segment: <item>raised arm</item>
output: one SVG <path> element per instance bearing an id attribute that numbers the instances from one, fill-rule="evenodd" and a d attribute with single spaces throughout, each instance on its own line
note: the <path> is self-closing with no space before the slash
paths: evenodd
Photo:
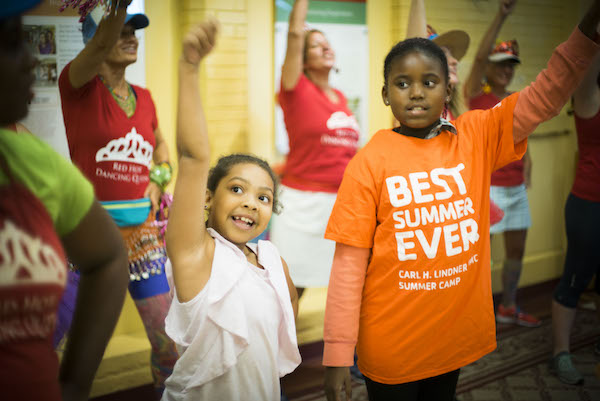
<path id="1" fill-rule="evenodd" d="M 513 135 L 515 143 L 519 143 L 532 133 L 539 124 L 557 115 L 572 95 L 574 90 L 578 87 L 591 64 L 600 49 L 596 41 L 598 37 L 597 31 L 600 20 L 600 0 L 595 0 L 578 26 L 573 32 L 567 41 L 559 45 L 552 55 L 547 68 L 540 72 L 533 83 L 521 91 L 515 107 L 513 119 Z"/>
<path id="2" fill-rule="evenodd" d="M 500 6 L 498 11 L 492 22 L 480 43 L 468 77 L 464 86 L 464 95 L 467 100 L 477 95 L 481 90 L 481 82 L 484 76 L 486 66 L 489 54 L 492 48 L 502 26 L 506 19 L 514 9 L 517 0 L 500 0 Z"/>
<path id="3" fill-rule="evenodd" d="M 206 198 L 207 181 L 209 169 L 209 145 L 206 122 L 198 86 L 198 73 L 200 62 L 213 48 L 215 44 L 217 29 L 216 21 L 209 21 L 195 26 L 184 37 L 182 54 L 179 64 L 179 85 L 177 119 L 177 144 L 179 155 L 179 167 L 166 237 L 168 254 L 172 264 L 174 281 L 179 301 L 184 302 L 191 300 L 204 287 L 210 275 L 214 245 L 206 231 L 204 209 Z"/>
<path id="4" fill-rule="evenodd" d="M 425 9 L 424 0 L 411 0 L 411 2 L 407 26 L 406 39 L 416 37 L 428 38 L 427 29 L 426 14 Z"/>
<path id="5" fill-rule="evenodd" d="M 598 78 L 600 75 L 600 55 L 597 55 L 592 65 L 588 70 L 582 81 L 573 94 L 573 101 L 574 111 L 577 116 L 585 119 L 589 119 L 595 116 L 598 112 L 600 108 L 600 87 Z"/>
<path id="6" fill-rule="evenodd" d="M 126 16 L 126 9 L 132 0 L 112 1 L 112 7 L 109 14 L 100 22 L 94 35 L 84 48 L 71 63 L 69 71 L 69 80 L 72 87 L 76 89 L 83 86 L 98 74 L 101 65 L 120 37 Z"/>
<path id="7" fill-rule="evenodd" d="M 282 89 L 287 90 L 293 89 L 296 85 L 303 71 L 304 39 L 304 25 L 308 9 L 308 0 L 295 0 L 290 16 L 287 41 L 287 47 L 281 75 Z"/>

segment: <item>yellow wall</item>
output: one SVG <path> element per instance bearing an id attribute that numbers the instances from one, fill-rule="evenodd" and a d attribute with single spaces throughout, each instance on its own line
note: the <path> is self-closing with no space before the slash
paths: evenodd
<path id="1" fill-rule="evenodd" d="M 185 0 L 180 2 L 181 25 L 185 31 L 195 22 L 200 21 L 210 16 L 216 17 L 220 23 L 220 34 L 216 48 L 203 63 L 200 79 L 211 145 L 211 154 L 213 160 L 226 153 L 247 151 L 248 147 L 248 45 L 248 6 L 245 0 L 211 0 L 199 1 Z"/>
<path id="2" fill-rule="evenodd" d="M 181 32 L 179 2 L 175 0 L 145 0 L 145 11 L 150 20 L 150 25 L 145 30 L 145 54 L 147 87 L 151 90 L 158 114 L 159 124 L 163 133 L 170 141 L 170 152 L 171 160 L 176 161 L 175 146 L 174 147 L 177 86 L 176 82 L 177 75 L 177 61 L 179 57 L 181 48 L 180 41 Z"/>

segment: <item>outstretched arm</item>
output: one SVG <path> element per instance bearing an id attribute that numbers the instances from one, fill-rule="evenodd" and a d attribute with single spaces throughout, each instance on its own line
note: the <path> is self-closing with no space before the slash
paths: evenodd
<path id="1" fill-rule="evenodd" d="M 93 37 L 71 63 L 69 71 L 69 81 L 72 87 L 76 89 L 83 86 L 98 74 L 101 65 L 120 37 L 126 16 L 126 9 L 132 0 L 121 0 L 119 1 L 113 1 L 110 13 L 99 24 Z"/>
<path id="2" fill-rule="evenodd" d="M 210 276 L 214 246 L 214 242 L 210 240 L 205 227 L 204 208 L 206 200 L 206 192 L 209 167 L 209 145 L 206 122 L 198 86 L 198 72 L 200 63 L 215 45 L 217 30 L 217 21 L 207 21 L 193 27 L 184 37 L 182 54 L 179 64 L 179 70 L 177 124 L 177 146 L 180 157 L 178 174 L 175 187 L 173 203 L 171 207 L 166 238 L 168 254 L 172 264 L 174 281 L 179 301 L 184 302 L 191 300 L 204 286 Z"/>
<path id="3" fill-rule="evenodd" d="M 540 73 L 532 84 L 520 92 L 514 111 L 513 122 L 513 131 L 514 143 L 519 143 L 532 133 L 539 124 L 557 115 L 579 85 L 598 52 L 600 48 L 596 42 L 598 37 L 597 31 L 600 20 L 600 0 L 594 0 L 591 6 L 577 28 L 573 32 L 568 40 L 557 47 L 551 57 L 547 68 Z"/>
<path id="4" fill-rule="evenodd" d="M 469 99 L 477 95 L 481 89 L 481 82 L 483 78 L 489 54 L 503 24 L 506 19 L 514 9 L 517 0 L 501 0 L 499 10 L 481 41 L 474 60 L 468 77 L 465 83 L 464 90 L 465 99 Z"/>
<path id="5" fill-rule="evenodd" d="M 425 9 L 424 0 L 411 0 L 406 35 L 406 39 L 411 38 L 418 37 L 427 38 L 427 29 L 426 14 Z"/>
<path id="6" fill-rule="evenodd" d="M 281 82 L 283 90 L 290 90 L 295 87 L 303 71 L 304 39 L 304 25 L 308 9 L 308 0 L 295 0 L 293 8 L 290 14 L 286 54 L 282 68 Z"/>
<path id="7" fill-rule="evenodd" d="M 598 83 L 598 78 L 600 74 L 600 55 L 597 55 L 592 65 L 588 70 L 582 81 L 573 94 L 573 101 L 574 111 L 577 116 L 586 119 L 594 117 L 598 112 L 600 108 L 600 87 Z"/>

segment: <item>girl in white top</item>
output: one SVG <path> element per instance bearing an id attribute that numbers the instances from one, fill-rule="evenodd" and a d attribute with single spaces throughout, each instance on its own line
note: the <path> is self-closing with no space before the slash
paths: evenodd
<path id="1" fill-rule="evenodd" d="M 295 330 L 298 297 L 286 264 L 270 241 L 261 241 L 256 245 L 246 243 L 264 231 L 277 205 L 277 182 L 274 174 L 267 163 L 253 156 L 236 154 L 221 158 L 213 169 L 209 171 L 209 147 L 206 124 L 197 84 L 200 61 L 211 51 L 215 43 L 217 27 L 213 20 L 195 26 L 185 37 L 182 56 L 179 65 L 179 88 L 177 130 L 177 143 L 180 156 L 178 174 L 167 234 L 167 247 L 171 265 L 166 267 L 175 294 L 166 322 L 166 332 L 176 342 L 181 356 L 166 384 L 162 400 L 280 400 L 279 378 L 295 369 L 300 362 Z M 205 208 L 209 213 L 205 226 Z"/>

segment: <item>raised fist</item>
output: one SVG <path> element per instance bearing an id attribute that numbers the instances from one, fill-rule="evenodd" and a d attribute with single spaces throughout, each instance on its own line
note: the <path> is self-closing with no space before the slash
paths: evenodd
<path id="1" fill-rule="evenodd" d="M 517 1 L 515 0 L 500 0 L 500 12 L 504 15 L 509 15 L 513 11 Z"/>
<path id="2" fill-rule="evenodd" d="M 212 19 L 193 26 L 185 36 L 183 42 L 183 50 L 182 59 L 187 63 L 197 66 L 204 57 L 210 53 L 216 42 L 216 38 L 218 30 L 218 24 L 216 20 Z"/>

